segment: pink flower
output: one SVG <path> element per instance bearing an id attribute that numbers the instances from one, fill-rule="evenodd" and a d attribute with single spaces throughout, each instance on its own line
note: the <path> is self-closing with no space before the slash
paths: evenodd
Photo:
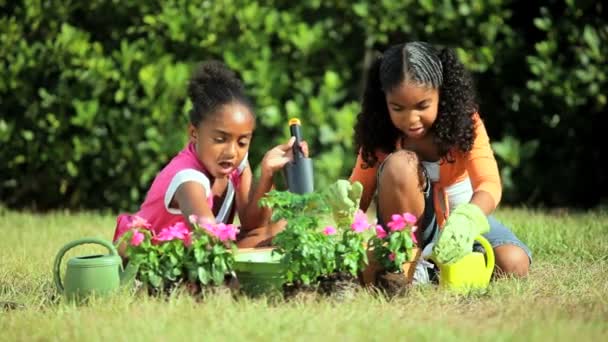
<path id="1" fill-rule="evenodd" d="M 409 213 L 405 213 L 401 215 L 395 214 L 391 216 L 391 221 L 387 225 L 391 231 L 399 231 L 403 230 L 406 226 L 412 226 L 418 220 L 415 216 Z M 415 226 L 413 226 L 411 231 L 415 231 Z"/>
<path id="2" fill-rule="evenodd" d="M 128 225 L 128 229 L 139 228 L 149 229 L 151 228 L 151 224 L 145 219 L 139 216 L 135 215 L 132 220 Z"/>
<path id="3" fill-rule="evenodd" d="M 184 237 L 183 242 L 186 247 L 190 247 L 192 244 L 192 233 L 190 232 Z"/>
<path id="4" fill-rule="evenodd" d="M 200 217 L 196 215 L 193 214 L 188 217 L 190 223 L 193 225 L 201 226 L 202 227 L 208 224 L 213 224 L 214 222 L 213 220 L 207 217 Z"/>
<path id="5" fill-rule="evenodd" d="M 352 224 L 351 225 L 352 230 L 358 233 L 360 233 L 364 231 L 369 228 L 370 225 L 367 221 L 367 216 L 363 211 L 359 210 L 355 213 L 355 216 Z"/>
<path id="6" fill-rule="evenodd" d="M 388 256 L 388 257 L 390 261 L 394 261 L 395 259 L 395 253 L 390 253 Z"/>
<path id="7" fill-rule="evenodd" d="M 391 220 L 387 225 L 391 231 L 400 231 L 404 229 L 406 225 L 405 219 L 402 215 L 394 214 L 391 216 Z"/>
<path id="8" fill-rule="evenodd" d="M 387 237 L 387 233 L 386 232 L 381 225 L 376 225 L 376 234 L 378 238 L 383 239 Z"/>
<path id="9" fill-rule="evenodd" d="M 336 229 L 332 226 L 327 226 L 323 231 L 324 234 L 329 236 L 332 235 L 336 234 Z"/>
<path id="10" fill-rule="evenodd" d="M 161 229 L 161 231 L 153 237 L 152 241 L 156 244 L 163 242 L 170 241 L 176 239 L 182 240 L 186 244 L 189 240 L 191 243 L 191 233 L 189 229 L 186 224 L 182 221 L 176 223 L 172 226 Z"/>
<path id="11" fill-rule="evenodd" d="M 238 234 L 239 230 L 235 225 L 229 224 L 220 223 L 215 225 L 215 229 L 216 235 L 220 240 L 221 241 L 231 240 L 234 241 L 236 240 L 236 235 Z"/>
<path id="12" fill-rule="evenodd" d="M 416 228 L 418 227 L 414 226 L 413 225 L 411 233 L 410 234 L 412 241 L 416 244 L 418 243 L 417 238 L 415 234 Z"/>
<path id="13" fill-rule="evenodd" d="M 405 213 L 404 212 L 403 217 L 405 221 L 405 222 L 411 225 L 415 224 L 417 222 L 417 218 L 413 215 L 409 213 Z"/>
<path id="14" fill-rule="evenodd" d="M 144 239 L 144 234 L 139 231 L 140 230 L 134 229 L 132 237 L 130 243 L 133 246 L 139 246 Z"/>
<path id="15" fill-rule="evenodd" d="M 210 235 L 215 237 L 222 241 L 230 240 L 235 241 L 236 237 L 239 232 L 239 228 L 232 224 L 216 223 L 218 224 L 210 223 L 204 223 L 203 227 Z"/>

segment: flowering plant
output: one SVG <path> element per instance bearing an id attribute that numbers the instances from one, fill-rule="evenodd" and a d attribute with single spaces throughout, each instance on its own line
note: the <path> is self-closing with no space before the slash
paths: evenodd
<path id="1" fill-rule="evenodd" d="M 335 245 L 331 236 L 319 230 L 319 218 L 328 213 L 328 208 L 323 203 L 323 198 L 318 193 L 304 194 L 300 195 L 286 191 L 273 190 L 260 200 L 260 205 L 273 208 L 273 222 L 282 219 L 287 220 L 286 228 L 273 238 L 273 243 L 276 247 L 275 252 L 282 255 L 282 261 L 285 266 L 285 275 L 288 283 L 299 282 L 308 285 L 317 281 L 318 276 L 331 273 L 335 267 L 334 251 Z"/>
<path id="2" fill-rule="evenodd" d="M 354 215 L 351 222 L 348 226 L 338 225 L 336 232 L 340 232 L 341 236 L 336 242 L 335 256 L 336 264 L 335 271 L 338 272 L 350 273 L 352 276 L 357 277 L 359 271 L 363 269 L 368 262 L 364 244 L 365 239 L 364 232 L 371 227 L 368 222 L 366 214 L 359 209 Z M 327 228 L 333 228 L 331 225 Z"/>
<path id="3" fill-rule="evenodd" d="M 367 222 L 365 214 L 357 210 L 362 188 L 360 184 L 352 185 L 345 179 L 333 184 L 323 191 L 300 195 L 284 191 L 271 191 L 260 201 L 260 205 L 273 208 L 273 220 L 284 219 L 288 221 L 285 230 L 278 234 L 273 241 L 277 252 L 283 255 L 283 260 L 286 266 L 285 270 L 288 283 L 299 282 L 307 285 L 319 282 L 319 277 L 337 273 L 349 273 L 354 277 L 367 263 L 367 255 L 365 251 L 363 234 L 370 226 Z M 331 223 L 326 225 L 321 223 Z"/>
<path id="4" fill-rule="evenodd" d="M 403 263 L 410 260 L 412 249 L 417 245 L 417 239 L 415 233 L 418 228 L 414 225 L 417 220 L 415 216 L 409 213 L 405 213 L 400 215 L 392 215 L 391 220 L 387 225 L 387 230 L 380 225 L 375 226 L 376 235 L 371 238 L 369 243 L 374 252 L 375 259 L 382 265 L 387 272 L 392 272 L 401 273 Z"/>
<path id="5" fill-rule="evenodd" d="M 224 275 L 231 272 L 234 259 L 234 254 L 230 252 L 235 248 L 234 241 L 239 230 L 232 225 L 216 224 L 209 221 L 202 220 L 195 216 L 189 217 L 193 230 L 183 221 L 178 222 L 157 232 L 151 229 L 151 225 L 143 218 L 135 216 L 129 225 L 129 230 L 119 239 L 118 244 L 126 243 L 126 257 L 138 267 L 137 276 L 144 284 L 155 289 L 165 289 L 183 281 L 187 281 L 204 285 L 219 285 L 223 283 Z"/>
<path id="6" fill-rule="evenodd" d="M 185 259 L 185 265 L 188 272 L 188 280 L 192 282 L 198 281 L 203 285 L 213 284 L 219 285 L 223 283 L 225 275 L 233 271 L 234 257 L 236 250 L 236 239 L 239 229 L 235 226 L 231 224 L 215 223 L 207 219 L 191 215 L 189 219 L 194 229 L 194 238 Z"/>

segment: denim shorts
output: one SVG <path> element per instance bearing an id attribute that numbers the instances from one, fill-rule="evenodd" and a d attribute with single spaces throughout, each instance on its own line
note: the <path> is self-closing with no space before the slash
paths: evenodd
<path id="1" fill-rule="evenodd" d="M 422 234 L 419 238 L 421 241 L 421 249 L 430 243 L 436 242 L 439 236 L 440 230 L 435 212 L 433 197 L 433 189 L 434 185 L 431 181 L 424 167 L 421 166 L 420 169 L 424 176 L 425 182 L 425 186 L 423 190 L 425 198 L 425 206 L 423 214 L 418 225 L 419 229 L 423 229 Z M 532 263 L 532 254 L 530 250 L 522 241 L 518 239 L 512 231 L 501 223 L 493 215 L 487 216 L 490 227 L 490 231 L 482 236 L 487 239 L 490 244 L 493 248 L 504 245 L 514 245 L 523 249 Z M 376 199 L 378 198 L 377 193 L 379 191 L 380 177 L 383 169 L 384 163 L 389 158 L 387 157 L 378 169 L 377 180 Z M 378 224 L 384 225 L 380 215 L 380 209 L 376 200 L 376 209 Z M 476 241 L 472 250 L 483 252 L 482 246 Z"/>

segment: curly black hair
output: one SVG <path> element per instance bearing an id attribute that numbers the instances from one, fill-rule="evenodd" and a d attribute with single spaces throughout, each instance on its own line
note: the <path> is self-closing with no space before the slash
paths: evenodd
<path id="1" fill-rule="evenodd" d="M 437 117 L 431 128 L 441 159 L 452 163 L 451 149 L 455 148 L 465 153 L 470 151 L 475 137 L 474 132 L 473 114 L 478 111 L 478 107 L 474 85 L 471 75 L 457 57 L 454 51 L 448 48 L 438 49 L 425 42 L 411 42 L 391 47 L 373 62 L 368 73 L 362 101 L 362 111 L 358 114 L 355 129 L 355 145 L 362 155 L 366 167 L 373 167 L 377 162 L 376 151 L 380 150 L 387 153 L 394 152 L 396 140 L 403 134 L 391 121 L 384 94 L 405 82 L 439 89 L 439 104 Z"/>
<path id="2" fill-rule="evenodd" d="M 237 102 L 249 107 L 251 113 L 253 113 L 252 103 L 245 93 L 244 86 L 235 73 L 226 67 L 222 62 L 211 60 L 200 63 L 196 68 L 189 81 L 188 88 L 188 94 L 192 103 L 192 108 L 189 113 L 190 121 L 194 126 L 197 126 L 222 106 L 230 103 Z"/>

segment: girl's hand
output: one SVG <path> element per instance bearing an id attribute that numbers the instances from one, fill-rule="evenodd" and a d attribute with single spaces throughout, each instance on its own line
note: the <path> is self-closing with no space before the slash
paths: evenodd
<path id="1" fill-rule="evenodd" d="M 261 167 L 262 177 L 270 177 L 278 170 L 284 167 L 288 162 L 293 161 L 293 150 L 292 148 L 295 141 L 295 137 L 291 137 L 287 143 L 279 145 L 268 151 L 265 155 L 261 163 Z M 308 157 L 309 153 L 307 142 L 303 141 L 300 144 L 300 148 L 301 147 L 305 156 Z"/>

